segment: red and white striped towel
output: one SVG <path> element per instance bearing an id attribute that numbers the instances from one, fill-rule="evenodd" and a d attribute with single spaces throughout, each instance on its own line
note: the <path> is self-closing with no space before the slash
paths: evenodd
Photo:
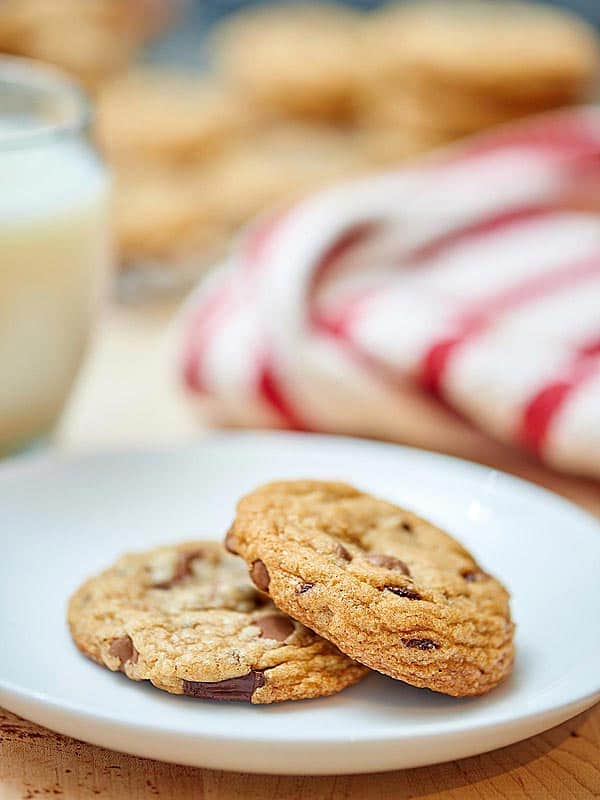
<path id="1" fill-rule="evenodd" d="M 395 438 L 402 433 L 403 398 L 416 384 L 489 434 L 532 451 L 557 469 L 600 477 L 600 215 L 565 204 L 565 198 L 600 174 L 600 111 L 588 108 L 544 116 L 483 136 L 405 169 L 328 189 L 257 225 L 247 233 L 229 260 L 194 293 L 184 310 L 183 378 L 189 390 L 210 399 L 223 424 L 357 433 Z"/>

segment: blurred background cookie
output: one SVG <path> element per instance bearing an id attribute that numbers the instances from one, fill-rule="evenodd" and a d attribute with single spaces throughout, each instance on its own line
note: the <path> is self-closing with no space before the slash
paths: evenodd
<path id="1" fill-rule="evenodd" d="M 265 209 L 279 205 L 323 185 L 364 171 L 368 165 L 353 134 L 333 129 L 325 125 L 302 123 L 282 123 L 268 128 L 223 154 L 212 168 L 213 199 L 222 216 L 236 227 Z"/>
<path id="2" fill-rule="evenodd" d="M 201 252 L 214 254 L 223 239 L 224 232 L 214 212 L 214 208 L 207 183 L 196 173 L 162 168 L 146 164 L 136 168 L 122 168 L 116 172 L 114 209 L 116 232 L 121 248 L 121 256 L 126 264 L 134 264 L 139 261 L 151 262 L 171 258 L 177 263 L 182 259 L 193 254 L 195 247 L 202 246 Z"/>
<path id="3" fill-rule="evenodd" d="M 254 123 L 254 115 L 251 107 L 240 96 L 209 79 L 179 70 L 144 67 L 131 70 L 123 76 L 105 85 L 98 98 L 95 133 L 98 143 L 107 157 L 118 161 L 151 158 L 180 160 L 212 153 L 224 148 L 232 137 L 247 133 Z"/>
<path id="4" fill-rule="evenodd" d="M 249 11 L 241 12 L 225 21 L 214 34 L 213 45 L 217 69 L 234 85 L 242 89 L 255 102 L 275 114 L 343 120 L 353 117 L 360 64 L 357 59 L 361 31 L 359 15 L 345 6 L 309 4 L 279 5 L 273 3 Z"/>
<path id="5" fill-rule="evenodd" d="M 510 101 L 471 91 L 456 92 L 448 91 L 431 83 L 419 89 L 404 85 L 372 92 L 365 100 L 364 112 L 372 126 L 400 130 L 434 132 L 449 135 L 464 135 L 510 121 L 547 108 L 545 104 L 527 104 L 514 99 Z"/>
<path id="6" fill-rule="evenodd" d="M 570 103 L 586 101 L 593 93 L 599 62 L 597 31 L 576 16 L 548 5 L 478 0 L 429 0 L 380 4 L 367 11 L 350 4 L 310 2 L 231 2 L 236 13 L 225 13 L 220 5 L 183 0 L 5 0 L 0 5 L 0 47 L 1 51 L 44 59 L 69 71 L 93 91 L 97 109 L 93 136 L 115 173 L 115 225 L 123 268 L 143 270 L 148 263 L 160 264 L 176 284 L 181 281 L 183 256 L 186 281 L 203 270 L 253 216 L 337 180 L 404 162 L 478 131 Z"/>
<path id="7" fill-rule="evenodd" d="M 596 35 L 590 27 L 568 12 L 540 4 L 486 0 L 460 0 L 450 2 L 425 0 L 388 6 L 373 15 L 368 24 L 368 58 L 377 77 L 393 81 L 415 76 L 423 81 L 451 85 L 459 91 L 474 89 L 505 98 L 536 98 L 571 99 L 588 90 L 597 72 L 598 48 Z"/>
<path id="8" fill-rule="evenodd" d="M 598 43 L 595 31 L 573 15 L 555 8 L 524 3 L 463 0 L 451 2 L 426 1 L 388 5 L 370 16 L 365 28 L 365 75 L 362 108 L 368 125 L 378 130 L 382 127 L 411 131 L 414 138 L 444 142 L 521 117 L 587 99 L 598 75 Z"/>
<path id="9" fill-rule="evenodd" d="M 159 0 L 36 0 L 4 0 L 0 5 L 0 51 L 40 59 L 61 67 L 94 90 L 105 79 L 125 69 L 145 42 L 162 31 L 181 4 L 180 0 L 170 3 Z"/>
<path id="10" fill-rule="evenodd" d="M 360 146 L 366 158 L 373 168 L 382 168 L 398 163 L 403 163 L 444 145 L 448 142 L 448 135 L 446 131 L 411 129 L 403 124 L 399 128 L 397 123 L 391 122 L 387 124 L 365 125 L 360 132 Z"/>

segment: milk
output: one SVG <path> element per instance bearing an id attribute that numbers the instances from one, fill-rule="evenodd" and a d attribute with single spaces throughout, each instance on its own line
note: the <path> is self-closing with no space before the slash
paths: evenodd
<path id="1" fill-rule="evenodd" d="M 32 138 L 12 136 L 11 131 L 19 131 L 19 122 L 2 120 L 0 115 L 0 453 L 16 448 L 49 431 L 65 403 L 84 353 L 107 273 L 110 255 L 108 195 L 109 183 L 105 170 L 80 133 L 60 131 Z"/>

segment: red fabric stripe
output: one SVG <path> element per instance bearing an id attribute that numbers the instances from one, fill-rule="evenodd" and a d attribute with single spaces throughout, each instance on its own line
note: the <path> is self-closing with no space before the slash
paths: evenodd
<path id="1" fill-rule="evenodd" d="M 595 359 L 584 357 L 574 363 L 570 373 L 563 377 L 551 381 L 539 389 L 528 402 L 523 412 L 517 436 L 518 442 L 524 447 L 540 456 L 546 442 L 550 428 L 559 413 L 576 389 L 582 385 L 600 366 L 600 362 Z"/>
<path id="2" fill-rule="evenodd" d="M 312 289 L 313 291 L 327 273 L 347 252 L 370 236 L 376 231 L 377 227 L 375 223 L 370 222 L 356 225 L 343 232 L 324 253 L 314 271 L 312 281 Z"/>
<path id="3" fill-rule="evenodd" d="M 331 334 L 338 337 L 342 337 L 347 335 L 356 318 L 360 316 L 364 306 L 381 290 L 382 286 L 372 286 L 367 288 L 362 288 L 347 295 L 342 306 L 332 311 L 320 312 L 314 305 L 311 309 L 311 322 L 319 331 Z M 383 288 L 388 289 L 387 282 Z"/>
<path id="4" fill-rule="evenodd" d="M 591 356 L 600 355 L 600 337 L 593 339 L 581 346 L 577 351 L 583 356 Z"/>
<path id="5" fill-rule="evenodd" d="M 456 348 L 465 341 L 466 336 L 460 337 L 451 337 L 439 341 L 430 347 L 422 361 L 419 379 L 422 386 L 427 390 L 441 399 L 441 385 L 444 374 L 451 356 Z"/>
<path id="6" fill-rule="evenodd" d="M 452 231 L 404 255 L 399 263 L 404 266 L 413 266 L 417 262 L 430 258 L 461 242 L 478 235 L 485 235 L 509 228 L 515 225 L 557 213 L 564 213 L 564 209 L 548 204 L 537 204 L 501 212 L 481 219 L 474 223 Z M 345 301 L 342 307 L 327 315 L 317 313 L 312 302 L 311 307 L 311 320 L 315 326 L 338 336 L 346 332 L 352 325 L 368 301 L 380 291 L 388 291 L 389 283 L 360 290 Z M 363 231 L 360 241 L 369 231 Z M 356 240 L 352 240 L 350 244 L 354 244 Z"/>
<path id="7" fill-rule="evenodd" d="M 557 381 L 539 391 L 527 406 L 522 418 L 521 427 L 518 436 L 518 442 L 524 447 L 538 454 L 541 450 L 551 421 L 561 408 L 573 387 L 571 383 L 564 381 Z"/>
<path id="8" fill-rule="evenodd" d="M 342 234 L 323 255 L 313 272 L 307 297 L 309 316 L 310 322 L 313 327 L 322 331 L 337 334 L 337 326 L 343 324 L 342 319 L 346 317 L 353 300 L 349 299 L 344 305 L 338 319 L 329 318 L 319 310 L 315 299 L 318 291 L 319 285 L 330 271 L 348 251 L 367 238 L 375 231 L 377 226 L 373 223 L 369 223 L 352 227 Z M 364 294 L 364 290 L 360 290 L 360 298 Z"/>
<path id="9" fill-rule="evenodd" d="M 472 223 L 446 233 L 403 256 L 400 263 L 411 265 L 416 262 L 431 258 L 441 253 L 445 250 L 462 242 L 475 237 L 494 233 L 522 223 L 564 212 L 564 208 L 560 208 L 555 204 L 548 203 L 525 206 L 514 209 L 505 210 L 482 218 Z"/>
<path id="10" fill-rule="evenodd" d="M 457 323 L 458 331 L 454 336 L 446 337 L 430 345 L 422 359 L 419 380 L 422 385 L 437 396 L 441 396 L 443 382 L 450 359 L 462 345 L 485 330 L 500 314 L 527 304 L 537 299 L 570 287 L 580 281 L 600 273 L 600 255 L 595 255 L 558 269 L 536 276 L 493 296 L 485 298 L 464 313 Z"/>
<path id="11" fill-rule="evenodd" d="M 278 413 L 288 429 L 299 431 L 306 431 L 310 430 L 287 397 L 282 385 L 269 357 L 265 357 L 261 365 L 257 382 L 257 388 L 262 399 Z"/>
<path id="12" fill-rule="evenodd" d="M 184 381 L 188 389 L 194 392 L 201 393 L 206 392 L 206 386 L 202 374 L 204 357 L 211 339 L 216 329 L 215 322 L 223 309 L 229 294 L 229 287 L 225 284 L 221 284 L 198 305 L 194 310 L 193 316 L 188 326 L 187 337 L 184 347 L 182 368 Z"/>

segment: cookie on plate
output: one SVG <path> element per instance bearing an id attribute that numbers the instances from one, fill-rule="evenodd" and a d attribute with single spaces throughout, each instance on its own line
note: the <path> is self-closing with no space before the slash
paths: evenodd
<path id="1" fill-rule="evenodd" d="M 119 670 L 132 680 L 147 680 L 167 692 L 214 700 L 235 700 L 263 703 L 330 695 L 360 680 L 367 670 L 339 652 L 334 646 L 277 610 L 248 580 L 244 563 L 226 553 L 220 543 L 195 541 L 123 556 L 110 568 L 85 582 L 73 595 L 68 606 L 68 622 L 75 644 L 86 656 L 114 671 Z"/>
<path id="2" fill-rule="evenodd" d="M 411 684 L 456 696 L 478 695 L 489 691 L 510 673 L 513 660 L 513 627 L 509 612 L 508 593 L 502 585 L 479 567 L 471 555 L 455 540 L 435 526 L 409 512 L 343 484 L 307 480 L 273 483 L 259 488 L 239 501 L 235 521 L 227 536 L 226 546 L 247 560 L 250 575 L 259 589 L 268 593 L 279 608 L 337 645 L 343 652 L 371 668 Z"/>

